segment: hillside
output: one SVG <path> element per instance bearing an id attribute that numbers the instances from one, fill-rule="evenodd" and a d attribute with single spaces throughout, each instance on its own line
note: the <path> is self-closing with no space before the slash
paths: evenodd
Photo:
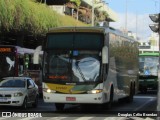
<path id="1" fill-rule="evenodd" d="M 32 33 L 37 35 L 38 34 L 44 34 L 49 28 L 63 26 L 87 26 L 87 25 L 81 22 L 80 22 L 69 16 L 63 16 L 58 14 L 45 5 L 44 4 L 36 3 L 32 0 L 0 0 L 0 30 L 1 34 L 3 32 L 15 31 L 19 32 L 20 31 Z"/>

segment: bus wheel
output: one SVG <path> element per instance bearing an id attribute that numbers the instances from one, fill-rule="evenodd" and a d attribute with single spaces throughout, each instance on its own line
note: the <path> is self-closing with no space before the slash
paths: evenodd
<path id="1" fill-rule="evenodd" d="M 126 101 L 129 102 L 133 102 L 133 95 L 134 87 L 133 89 L 132 84 L 130 90 L 130 95 L 128 96 Z"/>
<path id="2" fill-rule="evenodd" d="M 33 104 L 32 105 L 35 109 L 38 105 L 38 95 L 37 95 Z"/>
<path id="3" fill-rule="evenodd" d="M 147 86 L 145 86 L 144 89 L 144 94 L 148 93 L 147 92 Z"/>
<path id="4" fill-rule="evenodd" d="M 111 108 L 113 103 L 113 85 L 111 88 L 110 95 L 110 99 L 108 103 L 107 104 L 107 108 Z"/>
<path id="5" fill-rule="evenodd" d="M 56 108 L 58 111 L 62 111 L 64 108 L 65 104 L 59 103 L 55 103 Z"/>

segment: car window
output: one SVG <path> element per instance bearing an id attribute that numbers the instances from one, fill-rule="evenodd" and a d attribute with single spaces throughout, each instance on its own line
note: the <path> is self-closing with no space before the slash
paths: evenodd
<path id="1" fill-rule="evenodd" d="M 16 79 L 5 79 L 0 82 L 0 87 L 25 87 L 25 81 L 24 80 Z"/>

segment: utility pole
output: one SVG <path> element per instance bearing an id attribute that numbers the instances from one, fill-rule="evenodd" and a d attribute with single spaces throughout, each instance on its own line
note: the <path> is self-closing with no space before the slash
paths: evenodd
<path id="1" fill-rule="evenodd" d="M 137 39 L 137 35 L 138 37 L 137 33 L 138 29 L 137 31 L 138 27 L 138 23 L 137 18 L 138 18 L 137 13 L 136 11 L 136 41 Z"/>
<path id="2" fill-rule="evenodd" d="M 128 7 L 128 1 L 126 0 L 126 8 L 125 21 L 125 30 L 127 33 L 127 15 L 128 11 L 127 13 L 128 9 L 127 11 Z"/>
<path id="3" fill-rule="evenodd" d="M 159 41 L 159 59 L 158 72 L 158 91 L 157 100 L 157 104 L 158 118 L 156 119 L 160 120 L 159 111 L 160 113 L 160 12 L 159 14 L 158 17 L 159 15 L 158 19 L 159 19 L 158 23 L 158 27 Z"/>
<path id="4" fill-rule="evenodd" d="M 149 26 L 153 32 L 157 32 L 159 35 L 159 57 L 158 72 L 158 82 L 157 80 L 158 84 L 158 88 L 157 99 L 157 109 L 158 115 L 157 120 L 160 120 L 160 115 L 159 117 L 160 113 L 159 114 L 160 111 L 160 13 L 156 14 L 153 14 L 149 15 L 150 19 L 157 24 L 153 24 L 149 25 Z"/>

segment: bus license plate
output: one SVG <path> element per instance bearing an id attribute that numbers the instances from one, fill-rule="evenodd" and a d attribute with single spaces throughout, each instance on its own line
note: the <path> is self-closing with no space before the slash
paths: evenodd
<path id="1" fill-rule="evenodd" d="M 8 102 L 7 99 L 8 98 L 0 98 L 0 102 Z"/>
<path id="2" fill-rule="evenodd" d="M 76 98 L 74 97 L 66 97 L 66 101 L 76 101 Z"/>

